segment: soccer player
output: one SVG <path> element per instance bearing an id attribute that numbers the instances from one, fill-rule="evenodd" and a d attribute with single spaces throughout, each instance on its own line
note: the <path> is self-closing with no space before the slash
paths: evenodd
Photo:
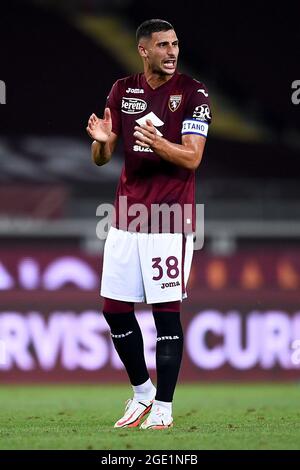
<path id="1" fill-rule="evenodd" d="M 125 367 L 133 389 L 133 398 L 128 401 L 125 413 L 114 425 L 118 428 L 139 426 L 143 418 L 148 415 L 141 425 L 141 429 L 164 429 L 173 426 L 172 402 L 181 362 L 183 346 L 183 335 L 180 318 L 181 300 L 186 297 L 186 287 L 191 265 L 193 250 L 193 233 L 195 229 L 195 172 L 202 159 L 208 128 L 211 120 L 207 89 L 204 84 L 177 71 L 178 39 L 172 25 L 164 20 L 153 19 L 143 22 L 138 28 L 136 34 L 139 54 L 143 60 L 144 72 L 115 81 L 108 97 L 103 119 L 91 114 L 86 131 L 92 139 L 92 158 L 94 163 L 101 166 L 109 162 L 119 137 L 123 139 L 125 161 L 120 178 L 115 201 L 116 216 L 107 236 L 104 252 L 101 293 L 104 298 L 103 313 L 110 328 L 113 343 Z M 149 377 L 145 361 L 142 334 L 134 313 L 134 302 L 146 302 L 151 305 L 157 332 L 156 363 L 157 390 Z M 166 212 L 161 209 L 168 207 L 169 221 L 165 224 Z"/>

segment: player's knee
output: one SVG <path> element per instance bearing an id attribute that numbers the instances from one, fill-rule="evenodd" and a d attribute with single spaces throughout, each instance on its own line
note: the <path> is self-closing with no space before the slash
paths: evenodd
<path id="1" fill-rule="evenodd" d="M 104 298 L 103 309 L 103 313 L 110 314 L 119 314 L 133 312 L 134 310 L 134 306 L 133 302 L 129 302 L 116 300 L 108 298 Z"/>
<path id="2" fill-rule="evenodd" d="M 152 311 L 155 312 L 180 312 L 181 301 L 172 301 L 170 302 L 165 302 L 152 304 Z"/>
<path id="3" fill-rule="evenodd" d="M 106 321 L 110 328 L 112 335 L 121 335 L 120 338 L 128 336 L 128 332 L 132 332 L 132 330 L 136 330 L 137 321 L 133 312 L 128 312 L 119 314 L 115 313 L 109 313 L 103 312 L 103 315 Z"/>
<path id="4" fill-rule="evenodd" d="M 183 338 L 183 332 L 180 317 L 180 312 L 169 312 L 153 311 L 153 315 L 156 327 L 158 337 L 167 337 L 174 336 L 178 337 Z"/>
<path id="5" fill-rule="evenodd" d="M 136 323 L 136 319 L 134 313 L 134 304 L 130 302 L 119 301 L 114 299 L 104 298 L 103 311 L 103 315 L 109 326 L 112 334 L 124 334 L 128 329 L 135 327 Z"/>

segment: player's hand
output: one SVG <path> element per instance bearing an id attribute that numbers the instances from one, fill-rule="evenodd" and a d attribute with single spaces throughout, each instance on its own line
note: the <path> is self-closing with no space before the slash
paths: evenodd
<path id="1" fill-rule="evenodd" d="M 152 147 L 155 143 L 159 137 L 156 129 L 153 125 L 151 121 L 152 120 L 146 120 L 146 124 L 142 124 L 141 126 L 135 126 L 134 129 L 135 130 L 134 134 L 133 134 L 136 139 L 136 143 L 144 147 Z"/>
<path id="2" fill-rule="evenodd" d="M 95 114 L 92 114 L 89 119 L 87 128 L 86 129 L 89 136 L 100 143 L 104 143 L 107 142 L 111 134 L 112 128 L 112 122 L 110 110 L 109 108 L 105 108 L 104 115 L 103 119 L 98 118 Z"/>

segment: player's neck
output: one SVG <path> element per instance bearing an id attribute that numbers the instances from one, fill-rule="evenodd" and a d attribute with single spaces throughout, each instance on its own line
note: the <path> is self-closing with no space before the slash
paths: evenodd
<path id="1" fill-rule="evenodd" d="M 170 80 L 175 74 L 176 72 L 174 74 L 170 75 L 161 75 L 148 70 L 144 70 L 144 75 L 147 82 L 149 86 L 153 89 L 155 89 L 159 87 Z"/>

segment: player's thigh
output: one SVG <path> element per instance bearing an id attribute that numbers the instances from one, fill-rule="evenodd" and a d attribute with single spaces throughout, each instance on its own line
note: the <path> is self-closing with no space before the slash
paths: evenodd
<path id="1" fill-rule="evenodd" d="M 136 234 L 121 230 L 111 227 L 104 248 L 103 264 L 101 290 L 101 295 L 109 298 L 134 302 L 139 302 L 143 301 L 144 295 L 143 285 L 140 264 Z"/>
<path id="2" fill-rule="evenodd" d="M 182 299 L 183 247 L 183 235 L 178 233 L 172 234 L 166 232 L 161 234 L 139 234 L 138 241 L 139 250 L 143 279 L 145 290 L 147 303 L 166 302 L 180 300 Z"/>

